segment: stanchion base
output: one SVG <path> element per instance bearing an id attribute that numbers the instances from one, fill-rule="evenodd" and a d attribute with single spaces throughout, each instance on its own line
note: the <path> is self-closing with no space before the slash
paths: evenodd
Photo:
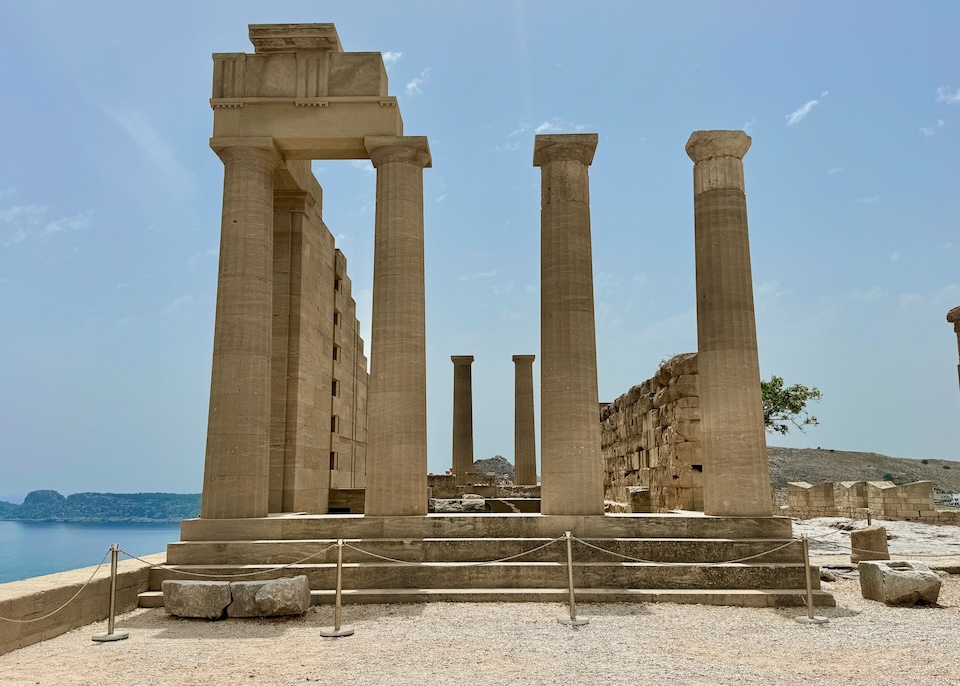
<path id="1" fill-rule="evenodd" d="M 352 625 L 344 625 L 337 629 L 333 626 L 320 628 L 319 632 L 322 637 L 340 637 L 353 635 L 356 631 Z"/>
<path id="2" fill-rule="evenodd" d="M 122 640 L 129 638 L 129 633 L 126 631 L 116 631 L 112 633 L 106 633 L 96 634 L 91 637 L 94 642 L 110 642 Z"/>
<path id="3" fill-rule="evenodd" d="M 830 622 L 828 617 L 822 616 L 816 616 L 812 617 L 804 616 L 799 616 L 794 618 L 798 623 L 810 625 L 823 624 Z"/>
<path id="4" fill-rule="evenodd" d="M 557 618 L 558 622 L 562 624 L 576 626 L 582 626 L 588 624 L 590 620 L 589 619 L 580 617 L 576 618 L 572 618 L 567 615 L 562 615 Z"/>

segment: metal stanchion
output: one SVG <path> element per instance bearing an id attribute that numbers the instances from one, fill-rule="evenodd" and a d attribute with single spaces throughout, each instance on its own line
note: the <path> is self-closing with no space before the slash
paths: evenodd
<path id="1" fill-rule="evenodd" d="M 872 514 L 871 510 L 867 507 L 866 513 L 867 525 L 870 526 L 872 525 Z"/>
<path id="2" fill-rule="evenodd" d="M 322 627 L 320 630 L 320 635 L 326 637 L 339 637 L 352 635 L 356 631 L 352 625 L 341 626 L 342 584 L 342 567 L 343 547 L 344 543 L 343 539 L 338 539 L 337 544 L 337 567 L 334 622 L 334 626 L 330 627 Z"/>
<path id="3" fill-rule="evenodd" d="M 803 534 L 802 538 L 803 558 L 805 572 L 807 616 L 795 617 L 796 621 L 803 624 L 823 624 L 829 621 L 826 616 L 814 616 L 811 570 L 809 558 L 809 544 L 807 536 Z"/>
<path id="4" fill-rule="evenodd" d="M 569 617 L 561 615 L 558 619 L 559 623 L 576 626 L 580 626 L 588 624 L 589 620 L 585 618 L 577 618 L 576 613 L 576 603 L 574 585 L 572 551 L 572 542 L 571 531 L 565 532 L 567 555 L 568 582 L 569 592 Z"/>
<path id="5" fill-rule="evenodd" d="M 92 640 L 98 642 L 111 642 L 129 638 L 129 633 L 125 631 L 114 631 L 115 621 L 117 578 L 118 557 L 119 547 L 117 543 L 110 548 L 111 556 L 110 587 L 109 602 L 108 629 L 106 633 L 96 634 L 92 636 Z"/>

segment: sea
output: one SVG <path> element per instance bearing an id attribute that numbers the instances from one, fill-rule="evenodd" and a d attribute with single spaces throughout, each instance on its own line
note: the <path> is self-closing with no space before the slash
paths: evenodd
<path id="1" fill-rule="evenodd" d="M 98 565 L 113 544 L 118 544 L 121 550 L 132 555 L 141 556 L 165 551 L 167 543 L 179 540 L 179 522 L 163 523 L 77 523 L 10 521 L 0 521 L 0 584 L 32 577 Z M 119 560 L 128 559 L 122 552 Z"/>

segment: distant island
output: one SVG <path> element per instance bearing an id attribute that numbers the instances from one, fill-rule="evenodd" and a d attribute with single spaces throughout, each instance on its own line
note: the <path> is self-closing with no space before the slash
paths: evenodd
<path id="1" fill-rule="evenodd" d="M 65 497 L 55 490 L 37 490 L 29 493 L 20 505 L 0 501 L 0 520 L 67 522 L 174 522 L 197 517 L 200 509 L 200 494 L 147 493 L 125 494 L 101 493 L 78 493 Z"/>

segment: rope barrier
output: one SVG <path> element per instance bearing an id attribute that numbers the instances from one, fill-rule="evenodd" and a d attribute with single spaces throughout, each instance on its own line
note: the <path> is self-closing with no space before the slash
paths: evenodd
<path id="1" fill-rule="evenodd" d="M 587 547 L 628 560 L 640 563 L 656 564 L 668 566 L 688 566 L 691 564 L 730 564 L 743 562 L 768 555 L 783 549 L 801 541 L 798 539 L 792 539 L 786 543 L 769 550 L 749 556 L 729 560 L 717 561 L 704 561 L 692 563 L 688 562 L 673 562 L 650 560 L 641 558 L 637 558 L 626 555 L 600 547 L 573 536 L 572 538 Z"/>
<path id="2" fill-rule="evenodd" d="M 558 537 L 529 550 L 502 558 L 487 561 L 471 562 L 457 562 L 458 565 L 468 567 L 495 564 L 528 555 L 538 551 L 564 539 L 564 537 Z M 386 561 L 413 566 L 419 566 L 427 563 L 417 561 L 401 560 L 382 555 L 358 548 L 348 543 L 344 543 L 344 546 L 366 555 Z"/>
<path id="3" fill-rule="evenodd" d="M 144 563 L 155 569 L 162 569 L 175 571 L 190 576 L 219 579 L 228 578 L 238 578 L 255 576 L 269 572 L 285 569 L 302 563 L 324 553 L 333 548 L 337 547 L 336 542 L 319 551 L 299 560 L 281 565 L 277 565 L 267 566 L 262 569 L 253 572 L 232 574 L 208 574 L 190 571 L 176 566 L 160 565 L 151 563 L 141 558 L 122 550 L 118 551 L 130 558 Z"/>
<path id="4" fill-rule="evenodd" d="M 25 624 L 40 621 L 48 618 L 59 612 L 73 602 L 92 581 L 103 565 L 107 558 L 112 553 L 109 549 L 104 555 L 94 571 L 80 589 L 68 600 L 59 607 L 43 616 L 26 620 L 20 620 L 0 617 L 0 621 L 21 624 Z"/>

